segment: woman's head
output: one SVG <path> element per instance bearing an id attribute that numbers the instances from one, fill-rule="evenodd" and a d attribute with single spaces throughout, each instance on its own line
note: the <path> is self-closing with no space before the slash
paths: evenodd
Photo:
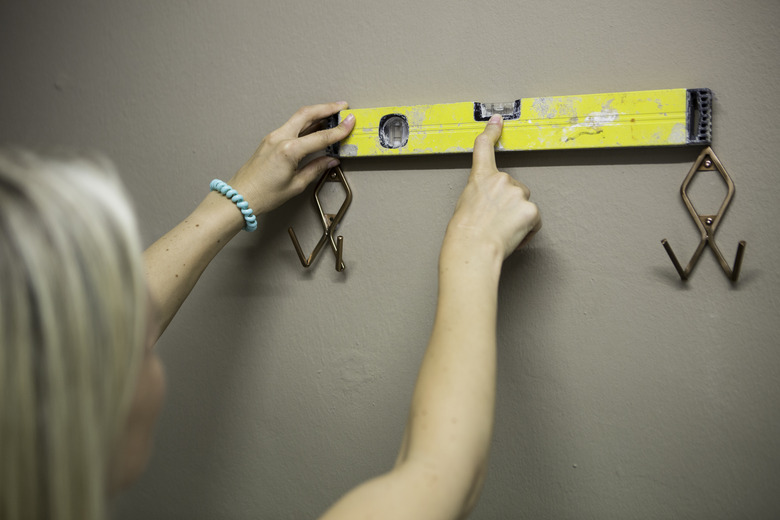
<path id="1" fill-rule="evenodd" d="M 141 245 L 133 212 L 117 177 L 107 162 L 80 158 L 60 159 L 43 158 L 24 151 L 0 151 L 0 462 L 0 517 L 16 518 L 89 519 L 103 516 L 108 487 L 122 482 L 131 463 L 124 458 L 128 417 L 133 409 L 140 370 L 150 362 L 144 351 L 147 334 L 147 294 L 141 257 Z"/>

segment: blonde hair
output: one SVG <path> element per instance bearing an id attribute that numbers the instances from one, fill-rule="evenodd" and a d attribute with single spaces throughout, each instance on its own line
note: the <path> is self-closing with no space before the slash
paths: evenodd
<path id="1" fill-rule="evenodd" d="M 140 241 L 133 211 L 114 171 L 108 162 L 81 158 L 58 159 L 41 157 L 28 152 L 0 150 L 0 517 L 10 519 L 91 520 L 105 517 L 111 463 L 117 451 L 135 388 L 144 343 L 147 294 L 142 265 Z"/>

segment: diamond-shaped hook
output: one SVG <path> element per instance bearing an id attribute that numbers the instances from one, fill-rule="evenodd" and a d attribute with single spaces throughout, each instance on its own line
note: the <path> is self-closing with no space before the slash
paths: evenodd
<path id="1" fill-rule="evenodd" d="M 308 269 L 326 242 L 329 241 L 336 258 L 336 270 L 340 272 L 346 268 L 343 259 L 343 236 L 339 236 L 334 240 L 333 235 L 338 225 L 352 201 L 352 191 L 340 166 L 336 166 L 323 174 L 316 185 L 313 196 L 315 204 L 319 212 L 324 230 L 323 234 L 311 254 L 307 258 L 303 251 L 292 227 L 287 229 L 302 265 Z M 327 181 L 340 182 L 345 189 L 346 197 L 338 212 L 334 214 L 326 213 L 319 198 L 319 192 Z"/>
<path id="2" fill-rule="evenodd" d="M 735 192 L 734 184 L 722 164 L 714 153 L 711 147 L 707 147 L 701 153 L 681 185 L 681 196 L 688 210 L 701 234 L 701 241 L 688 265 L 683 269 L 672 250 L 667 240 L 663 238 L 662 243 L 682 280 L 687 280 L 706 245 L 710 246 L 723 270 L 732 281 L 736 282 L 738 278 L 746 245 L 745 241 L 739 242 L 733 269 L 729 267 L 714 240 L 714 234 Z M 721 176 L 727 187 L 727 193 L 716 215 L 701 215 L 696 211 L 687 194 L 688 187 L 697 173 L 701 171 L 711 171 L 716 170 Z"/>

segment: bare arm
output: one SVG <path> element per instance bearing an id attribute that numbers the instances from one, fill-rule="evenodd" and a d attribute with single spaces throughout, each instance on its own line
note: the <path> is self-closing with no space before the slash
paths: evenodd
<path id="1" fill-rule="evenodd" d="M 497 291 L 502 261 L 520 244 L 531 237 L 541 226 L 538 208 L 528 201 L 529 190 L 495 167 L 494 149 L 502 129 L 501 119 L 490 122 L 475 143 L 474 162 L 471 175 L 446 232 L 439 263 L 439 299 L 432 335 L 420 369 L 403 444 L 395 469 L 354 489 L 333 506 L 323 517 L 328 520 L 357 518 L 450 519 L 465 517 L 475 505 L 482 486 L 492 433 L 495 395 L 496 323 Z"/>
<path id="2" fill-rule="evenodd" d="M 314 131 L 321 120 L 347 107 L 347 103 L 332 103 L 301 108 L 288 122 L 265 138 L 248 162 L 227 182 L 246 199 L 256 214 L 268 212 L 304 190 L 309 183 L 334 164 L 335 158 L 320 157 L 299 168 L 298 164 L 307 155 L 345 138 L 354 126 L 354 118 L 347 119 L 337 127 L 329 130 Z M 149 247 L 144 254 L 144 258 L 152 305 L 156 312 L 157 338 L 164 331 L 212 259 L 242 228 L 245 221 L 233 202 L 217 192 L 210 192 L 196 209 L 183 221 Z"/>

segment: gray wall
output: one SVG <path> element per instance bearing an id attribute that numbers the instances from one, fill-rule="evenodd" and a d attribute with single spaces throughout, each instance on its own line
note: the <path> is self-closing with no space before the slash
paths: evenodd
<path id="1" fill-rule="evenodd" d="M 659 241 L 667 237 L 684 262 L 694 250 L 699 236 L 679 197 L 679 186 L 699 152 L 693 149 L 502 153 L 498 165 L 529 185 L 543 214 L 544 228 L 530 247 L 506 262 L 500 295 L 498 400 L 494 446 L 485 491 L 473 518 L 697 518 L 777 518 L 780 514 L 779 301 L 778 74 L 780 4 L 776 0 L 720 1 L 463 2 L 436 0 L 425 2 L 292 1 L 288 2 L 60 2 L 50 1 L 0 4 L 0 140 L 37 146 L 55 144 L 102 149 L 116 161 L 137 204 L 147 244 L 186 215 L 206 193 L 212 177 L 229 178 L 267 133 L 282 124 L 300 105 L 347 98 L 354 108 L 683 87 L 709 87 L 716 93 L 714 149 L 735 181 L 737 193 L 716 238 L 731 263 L 738 240 L 747 240 L 742 280 L 733 287 L 707 250 L 688 284 L 681 284 Z M 259 233 L 240 235 L 212 265 L 159 344 L 168 371 L 169 393 L 151 466 L 137 486 L 117 502 L 118 518 L 313 518 L 352 486 L 389 468 L 397 450 L 415 377 L 434 314 L 438 246 L 454 203 L 467 177 L 469 155 L 426 158 L 351 160 L 343 165 L 356 197 L 342 224 L 347 272 L 336 274 L 329 250 L 311 271 L 301 269 L 285 229 L 293 223 L 308 250 L 321 231 L 308 196 L 297 198 L 261 221 Z M 696 183 L 697 196 L 720 202 L 724 187 L 706 180 Z"/>

